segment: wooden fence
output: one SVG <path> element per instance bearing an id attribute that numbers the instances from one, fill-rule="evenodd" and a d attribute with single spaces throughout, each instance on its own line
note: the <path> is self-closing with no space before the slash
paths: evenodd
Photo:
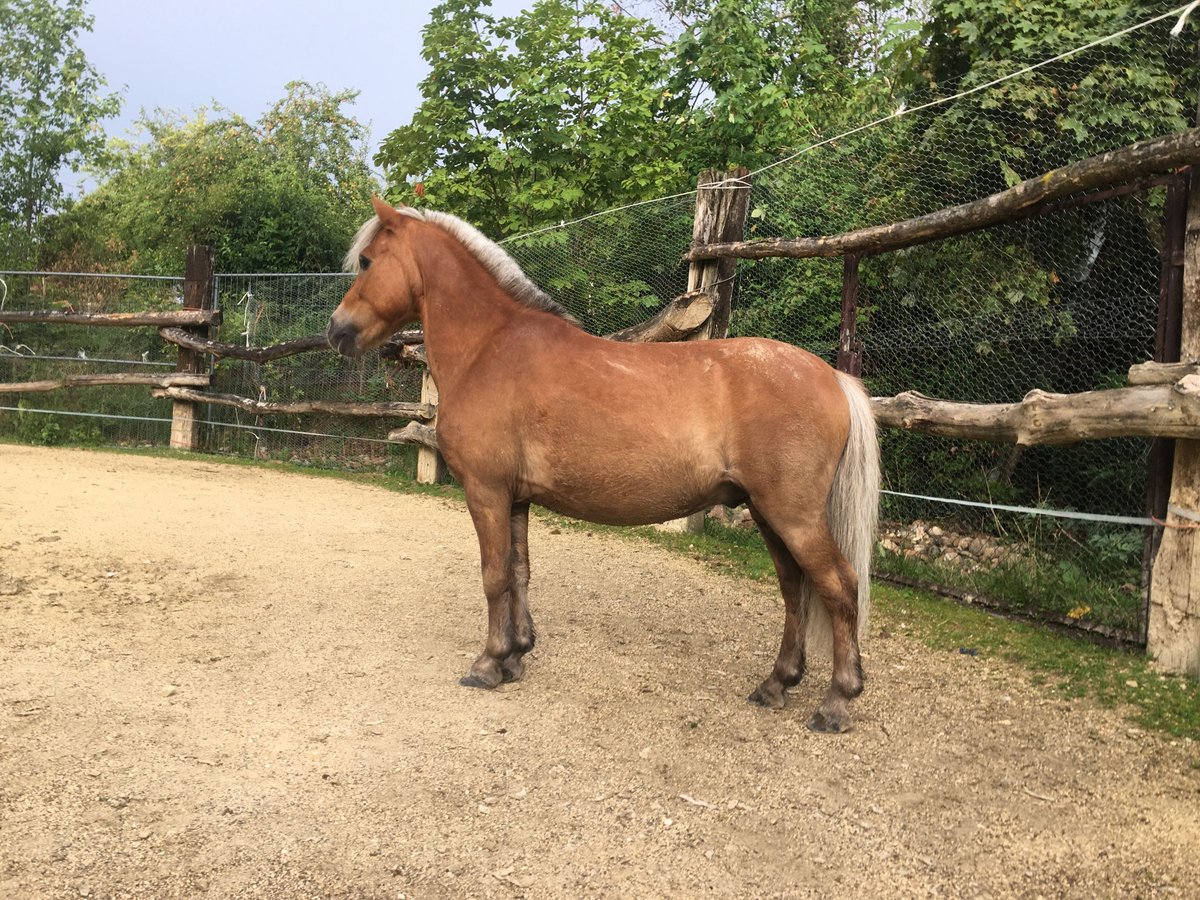
<path id="1" fill-rule="evenodd" d="M 843 257 L 844 283 L 837 367 L 858 375 L 862 362 L 856 338 L 858 263 L 862 258 L 1159 185 L 1168 186 L 1156 359 L 1130 370 L 1129 387 L 1064 396 L 1035 391 L 1016 404 L 971 404 L 928 398 L 911 392 L 874 401 L 882 425 L 962 438 L 1020 444 L 1065 443 L 1110 436 L 1151 436 L 1178 440 L 1159 442 L 1155 452 L 1160 468 L 1151 513 L 1165 522 L 1153 570 L 1148 649 L 1165 669 L 1200 675 L 1200 574 L 1194 573 L 1193 558 L 1200 559 L 1195 533 L 1200 527 L 1200 182 L 1200 128 L 1094 157 L 1050 172 L 984 199 L 903 222 L 826 237 L 742 241 L 750 191 L 746 170 L 700 177 L 692 248 L 688 252 L 690 289 L 645 323 L 607 337 L 637 341 L 711 339 L 727 335 L 735 259 Z M 255 414 L 312 413 L 408 419 L 408 426 L 390 432 L 389 439 L 419 446 L 418 476 L 423 482 L 440 479 L 443 467 L 436 450 L 437 389 L 426 372 L 419 403 L 274 402 L 207 392 L 209 360 L 233 358 L 264 362 L 299 353 L 328 351 L 324 336 L 316 335 L 267 347 L 246 347 L 214 341 L 210 332 L 222 315 L 213 305 L 212 252 L 203 247 L 189 249 L 183 311 L 162 313 L 73 314 L 58 311 L 0 312 L 0 323 L 53 322 L 98 327 L 158 327 L 160 336 L 179 347 L 177 372 L 162 376 L 74 376 L 38 383 L 0 384 L 0 392 L 46 391 L 101 384 L 144 384 L 173 403 L 172 447 L 197 448 L 197 405 L 209 403 L 235 407 Z M 397 334 L 383 348 L 383 356 L 418 364 L 424 359 L 420 332 Z"/>

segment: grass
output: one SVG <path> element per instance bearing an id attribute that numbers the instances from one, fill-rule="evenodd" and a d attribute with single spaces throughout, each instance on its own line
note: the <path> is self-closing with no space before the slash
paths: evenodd
<path id="1" fill-rule="evenodd" d="M 873 589 L 873 626 L 903 632 L 939 652 L 973 651 L 980 658 L 1002 659 L 1025 667 L 1042 688 L 1063 697 L 1088 697 L 1108 707 L 1118 708 L 1140 727 L 1176 737 L 1200 740 L 1200 682 L 1188 678 L 1160 675 L 1140 652 L 1104 646 L 1041 626 L 1008 620 L 922 591 L 894 588 L 876 583 Z M 619 528 L 579 522 L 538 510 L 538 518 L 560 527 L 575 528 L 653 544 L 700 559 L 713 568 L 735 577 L 757 580 L 774 579 L 773 563 L 756 530 L 726 527 L 709 520 L 702 535 L 663 532 L 652 528 Z M 344 472 L 281 462 L 189 454 L 163 449 L 126 449 L 117 452 L 192 460 L 200 459 L 368 484 L 402 493 L 463 500 L 462 490 L 452 485 L 419 485 L 403 475 Z"/>

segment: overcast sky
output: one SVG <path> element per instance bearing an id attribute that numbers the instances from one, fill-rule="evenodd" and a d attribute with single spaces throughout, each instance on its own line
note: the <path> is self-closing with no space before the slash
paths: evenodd
<path id="1" fill-rule="evenodd" d="M 421 31 L 436 0 L 408 0 L 386 3 L 373 0 L 208 0 L 203 4 L 172 0 L 89 0 L 87 7 L 95 20 L 93 32 L 80 37 L 81 48 L 112 89 L 122 91 L 125 99 L 121 117 L 104 125 L 110 136 L 122 136 L 143 110 L 162 108 L 187 112 L 215 101 L 253 121 L 284 95 L 284 85 L 291 80 L 322 82 L 333 91 L 351 87 L 362 91 L 354 109 L 358 118 L 371 126 L 371 152 L 390 130 L 409 121 L 420 100 L 418 86 L 427 70 L 420 56 Z M 530 5 L 532 0 L 493 0 L 493 14 L 510 15 Z"/>

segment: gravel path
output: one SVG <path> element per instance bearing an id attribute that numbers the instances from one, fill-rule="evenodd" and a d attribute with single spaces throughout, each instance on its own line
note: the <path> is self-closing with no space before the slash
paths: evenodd
<path id="1" fill-rule="evenodd" d="M 323 479 L 220 464 L 0 445 L 0 897 L 770 897 L 845 896 L 1096 897 L 1194 896 L 1200 877 L 1200 780 L 1195 747 L 1138 732 L 1114 711 L 1048 697 L 1014 667 L 957 654 L 934 654 L 907 637 L 873 633 L 865 646 L 868 689 L 855 705 L 857 730 L 840 737 L 811 734 L 802 726 L 821 696 L 825 672 L 794 690 L 787 710 L 770 714 L 743 700 L 771 666 L 783 614 L 772 586 L 737 581 L 654 547 L 532 522 L 532 602 L 542 636 L 525 680 L 488 694 L 456 685 L 482 643 L 485 625 L 474 535 L 462 504 Z"/>

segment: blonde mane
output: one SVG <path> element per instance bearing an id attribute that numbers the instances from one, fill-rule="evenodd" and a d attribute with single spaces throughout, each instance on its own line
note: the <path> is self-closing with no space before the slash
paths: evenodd
<path id="1" fill-rule="evenodd" d="M 473 226 L 453 215 L 438 211 L 422 211 L 407 206 L 395 210 L 400 214 L 438 226 L 460 242 L 495 279 L 500 287 L 521 303 L 532 308 L 550 313 L 578 325 L 578 321 L 562 306 L 547 295 L 531 281 L 507 252 Z M 382 224 L 377 215 L 363 223 L 357 232 L 343 262 L 343 270 L 353 274 L 359 273 L 359 258 L 378 233 Z"/>

